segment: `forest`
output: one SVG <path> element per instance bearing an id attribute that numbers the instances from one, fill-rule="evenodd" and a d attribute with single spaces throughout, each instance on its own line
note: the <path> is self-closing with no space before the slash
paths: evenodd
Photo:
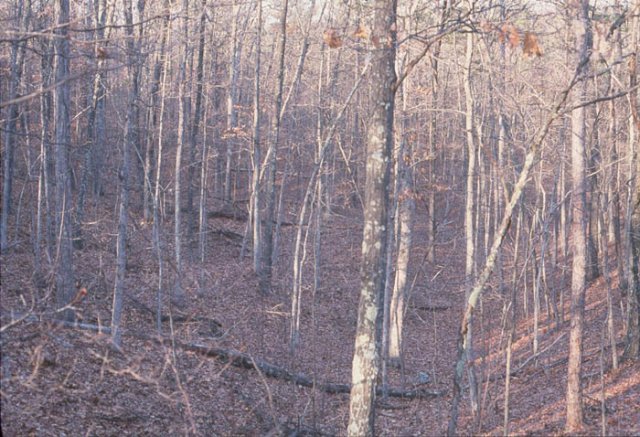
<path id="1" fill-rule="evenodd" d="M 5 0 L 0 3 L 0 125 L 2 197 L 0 231 L 0 390 L 2 435 L 136 435 L 271 436 L 640 435 L 640 0 Z"/>

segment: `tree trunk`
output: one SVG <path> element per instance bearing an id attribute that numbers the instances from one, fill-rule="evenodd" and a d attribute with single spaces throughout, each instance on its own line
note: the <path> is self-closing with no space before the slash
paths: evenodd
<path id="1" fill-rule="evenodd" d="M 261 137 L 260 126 L 261 120 L 260 113 L 261 109 L 260 102 L 260 88 L 261 58 L 262 40 L 261 36 L 262 30 L 262 0 L 258 0 L 257 5 L 256 36 L 256 55 L 254 77 L 254 97 L 253 120 L 253 167 L 252 180 L 251 203 L 250 209 L 251 213 L 251 219 L 253 247 L 253 269 L 256 274 L 260 274 L 260 264 L 262 260 L 262 247 L 263 241 L 261 233 L 262 228 L 260 208 L 262 199 L 260 188 L 261 162 L 262 158 L 260 144 Z"/>
<path id="2" fill-rule="evenodd" d="M 640 359 L 640 160 L 638 156 L 638 138 L 640 134 L 640 107 L 639 94 L 637 88 L 640 57 L 638 55 L 640 32 L 640 19 L 636 13 L 632 23 L 633 54 L 629 62 L 630 84 L 630 102 L 631 116 L 629 120 L 629 179 L 630 185 L 628 202 L 627 229 L 627 257 L 628 262 L 627 325 L 627 342 L 624 353 L 624 357 L 636 360 Z"/>
<path id="3" fill-rule="evenodd" d="M 50 266 L 52 260 L 53 232 L 51 201 L 52 184 L 51 177 L 51 154 L 51 139 L 50 132 L 52 101 L 50 93 L 43 93 L 40 97 L 40 117 L 41 129 L 40 158 L 41 160 L 38 193 L 38 204 L 37 213 L 38 227 L 36 231 L 38 241 L 42 240 L 42 232 L 44 232 L 45 253 Z M 50 53 L 47 55 L 43 55 L 41 63 L 42 88 L 46 88 L 51 85 L 52 75 L 52 63 L 53 59 L 50 54 L 52 45 L 50 41 L 43 39 L 42 48 L 43 53 Z M 40 229 L 44 220 L 44 230 Z"/>
<path id="4" fill-rule="evenodd" d="M 475 245 L 474 207 L 476 200 L 475 192 L 476 174 L 476 147 L 473 134 L 474 120 L 474 101 L 471 88 L 471 69 L 474 45 L 474 35 L 468 32 L 466 42 L 466 52 L 464 76 L 465 106 L 465 122 L 467 149 L 467 168 L 466 191 L 465 220 L 465 231 L 466 251 L 465 274 L 466 287 L 465 295 L 468 300 L 475 280 L 476 262 Z M 470 388 L 471 411 L 475 418 L 478 412 L 478 390 L 473 361 L 473 351 L 472 318 L 469 322 L 466 354 L 469 365 L 468 373 Z"/>
<path id="5" fill-rule="evenodd" d="M 223 202 L 225 206 L 230 206 L 231 198 L 231 169 L 233 157 L 233 150 L 235 143 L 235 130 L 238 124 L 236 107 L 238 98 L 238 81 L 240 70 L 240 63 L 242 48 L 242 38 L 238 29 L 238 21 L 240 17 L 240 2 L 234 1 L 231 26 L 232 46 L 231 60 L 229 64 L 229 88 L 227 96 L 226 121 L 226 126 L 228 137 L 226 141 L 223 192 Z"/>
<path id="6" fill-rule="evenodd" d="M 174 188 L 174 251 L 176 270 L 176 277 L 173 289 L 172 302 L 180 307 L 185 304 L 184 300 L 185 298 L 182 286 L 182 266 L 183 262 L 182 253 L 182 187 L 181 183 L 182 169 L 182 156 L 185 144 L 187 144 L 189 133 L 190 99 L 187 90 L 187 66 L 190 48 L 188 44 L 189 28 L 189 0 L 183 0 L 182 4 L 183 24 L 182 29 L 184 41 L 180 64 L 178 85 L 179 89 L 178 140 L 175 161 Z"/>
<path id="7" fill-rule="evenodd" d="M 80 188 L 79 188 L 74 231 L 74 246 L 80 250 L 84 245 L 82 230 L 86 205 L 86 197 L 89 187 L 90 177 L 97 179 L 94 157 L 96 150 L 103 147 L 104 135 L 104 100 L 106 96 L 106 73 L 104 69 L 106 62 L 100 51 L 105 40 L 106 10 L 106 0 L 95 0 L 94 4 L 87 3 L 86 18 L 87 27 L 94 26 L 93 37 L 94 59 L 97 65 L 97 71 L 93 76 L 93 80 L 88 85 L 91 93 L 87 103 L 89 107 L 86 132 L 87 136 L 85 147 L 84 158 Z M 99 123 L 102 129 L 95 129 Z M 90 18 L 94 15 L 93 22 Z M 99 193 L 93 192 L 94 196 Z"/>
<path id="8" fill-rule="evenodd" d="M 362 278 L 355 346 L 352 368 L 352 382 L 348 436 L 374 436 L 374 427 L 376 384 L 380 361 L 382 318 L 381 306 L 385 285 L 386 235 L 387 212 L 389 196 L 388 187 L 393 133 L 394 93 L 392 87 L 395 81 L 396 0 L 374 0 L 372 7 L 372 39 L 377 47 L 372 54 L 372 67 L 370 79 L 371 97 L 374 107 L 372 111 L 367 133 L 367 149 L 363 239 L 362 248 L 361 273 Z"/>
<path id="9" fill-rule="evenodd" d="M 138 85 L 141 68 L 141 61 L 139 55 L 139 41 L 135 41 L 135 33 L 133 27 L 133 15 L 132 0 L 125 0 L 123 3 L 125 15 L 127 39 L 127 45 L 130 81 L 125 134 L 122 151 L 123 155 L 120 176 L 120 194 L 119 215 L 117 240 L 116 279 L 114 289 L 111 326 L 112 332 L 112 340 L 115 345 L 120 346 L 122 333 L 120 325 L 125 287 L 125 282 L 127 259 L 127 235 L 129 200 L 130 150 L 135 147 L 136 136 L 134 131 L 137 120 L 136 111 L 139 89 Z M 143 3 L 139 3 L 139 16 L 143 17 Z"/>
<path id="10" fill-rule="evenodd" d="M 280 38 L 278 54 L 278 74 L 273 121 L 271 132 L 271 139 L 266 159 L 267 163 L 266 172 L 264 228 L 263 229 L 262 260 L 258 276 L 261 293 L 268 293 L 271 289 L 271 277 L 274 260 L 273 255 L 274 243 L 273 239 L 276 204 L 276 187 L 277 153 L 282 115 L 283 89 L 285 69 L 286 30 L 288 7 L 288 0 L 284 0 L 280 17 L 279 26 Z"/>
<path id="11" fill-rule="evenodd" d="M 398 187 L 396 195 L 397 208 L 396 212 L 398 232 L 398 243 L 395 278 L 390 313 L 389 340 L 389 358 L 393 364 L 402 364 L 402 339 L 404 316 L 406 310 L 407 278 L 413 232 L 413 216 L 415 209 L 415 196 L 412 184 L 413 179 L 411 163 L 412 159 L 412 144 L 407 140 L 406 99 L 406 84 L 403 84 L 402 96 L 403 100 L 402 123 L 402 131 L 400 135 L 400 144 L 397 149 L 396 162 L 396 175 Z"/>
<path id="12" fill-rule="evenodd" d="M 196 75 L 195 102 L 193 110 L 193 117 L 189 132 L 189 164 L 187 174 L 187 204 L 186 208 L 188 213 L 187 230 L 187 240 L 190 247 L 193 248 L 196 242 L 194 235 L 196 227 L 196 210 L 194 207 L 194 184 L 196 171 L 197 167 L 196 163 L 197 137 L 199 132 L 202 115 L 203 85 L 205 42 L 206 12 L 207 0 L 201 0 L 201 8 L 198 32 L 198 47 L 196 63 Z"/>
<path id="13" fill-rule="evenodd" d="M 71 145 L 70 118 L 70 109 L 71 103 L 69 85 L 70 41 L 68 37 L 68 25 L 70 21 L 69 8 L 69 0 L 56 0 L 55 11 L 57 19 L 56 38 L 54 43 L 55 59 L 55 81 L 56 85 L 54 93 L 56 197 L 56 232 L 58 240 L 56 267 L 56 304 L 58 308 L 63 308 L 70 304 L 75 294 L 74 285 L 71 211 L 72 207 L 72 200 L 70 182 L 70 170 L 68 160 L 69 149 Z M 65 309 L 62 314 L 63 319 L 71 322 L 75 316 L 71 309 Z"/>
<path id="14" fill-rule="evenodd" d="M 144 159 L 143 213 L 145 221 L 150 221 L 153 217 L 153 210 L 155 153 L 154 146 L 155 131 L 158 125 L 159 92 L 163 75 L 163 67 L 165 62 L 166 52 L 166 45 L 169 34 L 170 20 L 169 4 L 168 0 L 164 0 L 163 6 L 164 10 L 163 30 L 162 30 L 159 53 L 156 56 L 155 64 L 153 68 L 153 76 L 150 93 L 151 101 L 147 117 L 147 138 Z"/>
<path id="15" fill-rule="evenodd" d="M 11 201 L 13 178 L 13 169 L 14 165 L 13 160 L 16 140 L 18 136 L 15 133 L 19 112 L 19 108 L 17 103 L 11 103 L 7 106 L 4 130 L 3 173 L 2 208 L 0 226 L 0 251 L 3 252 L 7 251 L 9 241 L 8 236 L 8 220 L 11 209 Z M 11 53 L 10 58 L 11 71 L 9 81 L 8 101 L 17 98 L 22 75 L 26 42 L 15 39 L 11 45 Z M 15 9 L 21 28 L 26 32 L 31 9 L 30 0 L 28 5 L 24 6 L 24 0 L 18 0 Z"/>
<path id="16" fill-rule="evenodd" d="M 572 272 L 570 313 L 571 320 L 566 405 L 567 405 L 566 432 L 571 433 L 577 432 L 583 428 L 581 377 L 582 373 L 583 329 L 587 267 L 587 202 L 586 195 L 587 183 L 585 171 L 586 141 L 585 107 L 573 109 L 571 116 L 572 133 L 571 138 L 571 155 L 572 189 L 571 197 L 573 213 L 571 225 Z M 576 12 L 575 27 L 579 57 L 576 77 L 583 80 L 578 89 L 577 102 L 583 102 L 586 96 L 588 82 L 584 79 L 587 74 L 591 47 L 591 26 L 589 18 L 589 0 L 581 0 L 579 8 Z"/>

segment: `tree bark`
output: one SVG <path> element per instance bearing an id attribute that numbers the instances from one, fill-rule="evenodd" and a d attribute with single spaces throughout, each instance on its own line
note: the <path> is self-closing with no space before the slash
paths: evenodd
<path id="1" fill-rule="evenodd" d="M 196 163 L 197 139 L 202 118 L 203 83 L 204 69 L 205 37 L 207 0 L 201 0 L 198 34 L 198 47 L 196 63 L 196 73 L 195 102 L 193 110 L 193 117 L 189 132 L 189 163 L 187 175 L 187 204 L 186 208 L 188 212 L 187 233 L 187 240 L 190 247 L 194 246 L 196 242 L 194 235 L 196 227 L 196 211 L 194 207 L 194 183 L 197 166 Z M 204 165 L 203 161 L 200 165 Z"/>
<path id="2" fill-rule="evenodd" d="M 629 189 L 627 221 L 627 275 L 628 290 L 627 297 L 627 342 L 623 357 L 636 360 L 640 359 L 640 160 L 638 156 L 638 139 L 640 135 L 640 94 L 637 89 L 640 57 L 638 55 L 640 34 L 640 19 L 637 13 L 632 22 L 633 55 L 629 61 L 630 87 L 632 90 L 629 97 L 631 114 L 629 121 Z M 636 0 L 636 9 L 639 4 Z"/>
<path id="3" fill-rule="evenodd" d="M 261 111 L 260 101 L 261 87 L 260 89 L 261 58 L 262 40 L 261 36 L 262 30 L 262 0 L 258 0 L 257 5 L 256 36 L 256 45 L 254 79 L 254 94 L 253 123 L 253 144 L 252 158 L 253 162 L 252 185 L 250 213 L 251 211 L 250 224 L 252 226 L 253 254 L 253 269 L 256 274 L 260 274 L 260 264 L 262 260 L 262 228 L 260 208 L 262 195 L 260 190 L 261 160 L 262 160 L 260 143 L 261 139 L 260 123 L 261 123 L 260 111 Z"/>
<path id="4" fill-rule="evenodd" d="M 581 380 L 582 368 L 584 311 L 587 273 L 587 223 L 588 217 L 586 193 L 587 188 L 586 169 L 586 138 L 585 107 L 572 110 L 571 117 L 572 132 L 571 139 L 571 166 L 572 188 L 571 198 L 573 212 L 571 226 L 572 271 L 570 315 L 571 320 L 567 388 L 566 398 L 567 412 L 565 430 L 569 433 L 576 433 L 583 428 Z M 592 40 L 588 0 L 582 0 L 576 13 L 575 28 L 579 56 L 576 77 L 583 80 L 578 89 L 577 101 L 581 103 L 585 100 L 588 82 L 584 79 L 589 70 L 589 62 Z"/>
<path id="5" fill-rule="evenodd" d="M 288 7 L 288 0 L 284 0 L 279 22 L 279 30 L 278 69 L 278 75 L 275 98 L 275 104 L 269 149 L 267 151 L 266 162 L 265 209 L 264 224 L 262 236 L 263 240 L 262 249 L 262 260 L 258 276 L 261 293 L 267 293 L 271 291 L 271 277 L 274 260 L 273 255 L 274 243 L 273 239 L 276 204 L 276 185 L 277 155 L 282 115 L 283 97 L 283 91 L 285 68 L 286 30 Z"/>
<path id="6" fill-rule="evenodd" d="M 189 0 L 183 0 L 182 5 L 183 23 L 182 30 L 184 39 L 179 70 L 179 79 L 178 84 L 179 88 L 178 133 L 178 138 L 175 162 L 174 187 L 174 252 L 176 268 L 177 268 L 176 277 L 173 289 L 172 302 L 180 307 L 185 304 L 184 300 L 185 298 L 182 286 L 182 266 L 183 262 L 182 249 L 182 186 L 181 182 L 182 170 L 182 156 L 184 148 L 188 141 L 189 133 L 190 101 L 190 97 L 187 91 L 187 66 L 190 48 L 188 43 L 189 29 Z"/>
<path id="7" fill-rule="evenodd" d="M 465 263 L 465 279 L 466 283 L 465 298 L 469 298 L 475 280 L 476 262 L 476 246 L 475 242 L 476 230 L 474 218 L 474 206 L 476 202 L 475 189 L 477 168 L 476 164 L 477 152 L 474 137 L 474 101 L 471 86 L 471 72 L 474 44 L 474 37 L 472 33 L 468 33 L 466 39 L 465 66 L 463 82 L 465 95 L 465 121 L 467 152 L 467 173 L 466 184 L 465 227 L 466 254 Z M 472 321 L 470 317 L 467 333 L 468 338 L 466 351 L 468 355 L 467 359 L 470 363 L 468 373 L 470 388 L 471 411 L 475 418 L 478 412 L 478 390 L 473 361 L 473 348 Z"/>
<path id="8" fill-rule="evenodd" d="M 12 103 L 7 106 L 4 130 L 3 173 L 2 206 L 0 225 L 0 251 L 5 252 L 9 246 L 8 231 L 8 221 L 11 210 L 11 200 L 13 180 L 13 169 L 14 165 L 13 160 L 16 141 L 17 136 L 15 132 L 19 113 L 19 108 L 17 103 Z M 8 95 L 9 100 L 13 100 L 17 97 L 22 75 L 26 42 L 15 39 L 11 45 L 11 52 L 10 59 L 11 71 L 9 79 L 9 86 Z M 26 32 L 31 9 L 30 0 L 26 6 L 23 0 L 18 0 L 15 6 L 15 11 L 21 28 Z"/>
<path id="9" fill-rule="evenodd" d="M 70 108 L 71 104 L 69 84 L 70 44 L 68 28 L 70 17 L 69 0 L 56 0 L 55 11 L 57 19 L 57 26 L 55 30 L 56 38 L 54 43 L 55 63 L 54 115 L 55 123 L 55 151 L 56 199 L 56 232 L 58 240 L 56 266 L 56 304 L 58 308 L 63 308 L 70 304 L 75 294 L 74 285 L 72 235 L 72 200 L 70 182 L 70 170 L 68 160 L 69 149 L 71 145 L 70 118 Z M 74 312 L 70 309 L 65 309 L 62 313 L 62 318 L 68 321 L 74 320 Z"/>
<path id="10" fill-rule="evenodd" d="M 381 306 L 385 286 L 386 234 L 387 213 L 389 197 L 388 186 L 393 135 L 394 93 L 395 76 L 396 14 L 397 4 L 395 0 L 375 0 L 371 6 L 373 17 L 371 29 L 374 48 L 372 54 L 372 68 L 370 78 L 371 95 L 373 107 L 367 133 L 365 198 L 361 269 L 361 288 L 352 372 L 352 386 L 350 400 L 350 415 L 347 433 L 351 436 L 374 436 L 375 399 L 376 395 L 375 387 L 380 363 L 382 316 Z"/>
<path id="11" fill-rule="evenodd" d="M 407 86 L 403 82 L 402 97 L 403 101 L 402 118 L 402 131 L 400 135 L 400 144 L 397 149 L 396 162 L 397 194 L 397 208 L 396 212 L 398 233 L 396 238 L 398 239 L 396 269 L 390 312 L 389 341 L 389 360 L 393 363 L 398 364 L 402 363 L 402 340 L 404 320 L 404 314 L 406 310 L 407 284 L 407 279 L 413 233 L 413 217 L 415 209 L 415 196 L 412 184 L 413 179 L 411 162 L 412 158 L 412 146 L 407 137 L 406 90 Z"/>
<path id="12" fill-rule="evenodd" d="M 141 68 L 141 62 L 139 54 L 139 43 L 136 39 L 133 24 L 133 11 L 132 0 L 123 0 L 127 37 L 127 45 L 130 81 L 128 100 L 125 135 L 122 152 L 122 165 L 120 173 L 120 196 L 118 230 L 117 238 L 116 280 L 114 288 L 111 325 L 112 329 L 112 342 L 119 347 L 121 343 L 121 328 L 120 324 L 124 297 L 127 260 L 127 237 L 128 215 L 130 190 L 129 186 L 130 164 L 130 150 L 135 147 L 136 136 L 134 131 L 137 120 L 137 112 L 136 108 L 139 89 L 138 85 Z M 138 3 L 139 17 L 143 16 L 143 3 Z"/>
<path id="13" fill-rule="evenodd" d="M 149 221 L 153 219 L 154 176 L 155 156 L 154 143 L 155 133 L 159 120 L 159 94 L 165 61 L 167 40 L 169 35 L 170 21 L 169 0 L 163 0 L 164 13 L 163 28 L 161 34 L 160 47 L 159 52 L 156 56 L 155 63 L 153 69 L 153 76 L 150 92 L 151 101 L 148 109 L 147 122 L 147 139 L 144 157 L 144 164 L 143 213 L 145 221 Z"/>
<path id="14" fill-rule="evenodd" d="M 87 116 L 87 126 L 86 130 L 87 140 L 85 145 L 84 158 L 80 188 L 79 188 L 74 230 L 74 246 L 80 250 L 84 245 L 82 225 L 84 219 L 86 204 L 86 198 L 89 187 L 89 180 L 93 178 L 95 188 L 98 177 L 97 167 L 94 163 L 94 157 L 97 151 L 103 147 L 105 115 L 104 107 L 106 95 L 106 70 L 105 72 L 106 59 L 100 55 L 100 50 L 104 50 L 106 15 L 106 0 L 95 0 L 92 6 L 91 2 L 87 2 L 86 9 L 86 21 L 87 27 L 94 26 L 93 34 L 94 58 L 98 70 L 93 76 L 93 80 L 86 85 L 92 90 L 87 102 L 89 109 Z M 92 190 L 94 196 L 98 195 L 97 191 Z"/>

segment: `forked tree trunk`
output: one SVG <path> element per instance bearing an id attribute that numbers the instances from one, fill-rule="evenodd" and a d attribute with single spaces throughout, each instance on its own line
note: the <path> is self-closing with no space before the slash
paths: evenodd
<path id="1" fill-rule="evenodd" d="M 394 91 L 392 87 L 395 81 L 396 10 L 397 4 L 395 0 L 376 0 L 370 4 L 362 4 L 373 17 L 371 29 L 372 41 L 376 42 L 372 55 L 372 68 L 369 82 L 371 89 L 372 108 L 367 132 L 365 200 L 361 269 L 361 288 L 352 372 L 352 382 L 348 436 L 374 436 L 374 427 L 376 384 L 380 362 L 382 319 L 381 305 L 385 286 L 386 236 L 387 213 L 389 197 L 388 186 L 393 135 Z"/>

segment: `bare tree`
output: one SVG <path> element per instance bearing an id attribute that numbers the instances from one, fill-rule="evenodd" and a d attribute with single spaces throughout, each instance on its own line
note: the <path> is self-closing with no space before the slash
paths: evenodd
<path id="1" fill-rule="evenodd" d="M 250 207 L 253 242 L 253 268 L 255 273 L 259 274 L 261 270 L 262 254 L 262 227 L 260 209 L 262 198 L 260 187 L 260 180 L 262 165 L 261 161 L 262 157 L 260 144 L 261 138 L 260 124 L 261 120 L 260 114 L 261 108 L 260 100 L 261 90 L 260 85 L 262 37 L 262 0 L 257 0 L 257 6 L 255 63 L 254 76 L 254 97 L 253 120 L 253 146 L 252 155 L 253 167 L 252 180 L 251 203 Z"/>
<path id="2" fill-rule="evenodd" d="M 182 170 L 182 156 L 184 148 L 188 141 L 189 131 L 189 122 L 191 110 L 190 97 L 187 90 L 188 82 L 187 74 L 190 73 L 190 69 L 189 24 L 189 0 L 182 0 L 182 54 L 180 60 L 178 80 L 179 94 L 178 137 L 175 161 L 174 186 L 174 250 L 176 270 L 176 277 L 173 289 L 172 302 L 180 306 L 185 304 L 185 298 L 182 286 L 183 265 L 182 244 L 182 186 L 181 182 Z"/>
<path id="3" fill-rule="evenodd" d="M 94 56 L 97 66 L 97 71 L 88 82 L 91 91 L 87 99 L 89 108 L 87 116 L 86 141 L 81 181 L 78 194 L 74 232 L 74 243 L 77 248 L 82 248 L 83 244 L 82 225 L 84 220 L 86 199 L 87 192 L 89 188 L 90 179 L 92 179 L 92 194 L 95 196 L 99 195 L 100 187 L 100 160 L 101 150 L 104 146 L 105 134 L 105 115 L 106 85 L 107 75 L 106 70 L 107 58 L 102 54 L 105 50 L 105 43 L 108 39 L 105 31 L 107 16 L 107 0 L 96 0 L 86 4 L 86 21 L 88 29 L 92 27 Z"/>
<path id="4" fill-rule="evenodd" d="M 68 161 L 69 148 L 71 147 L 70 114 L 71 107 L 69 75 L 70 53 L 70 42 L 68 36 L 68 24 L 70 20 L 69 0 L 56 0 L 55 11 L 57 19 L 56 36 L 54 43 L 55 57 L 55 80 L 56 86 L 54 92 L 55 145 L 56 205 L 56 232 L 58 240 L 56 258 L 56 304 L 58 308 L 64 308 L 71 302 L 75 294 L 74 285 L 72 236 L 72 201 L 70 179 L 70 169 Z M 72 309 L 66 309 L 62 315 L 65 320 L 70 321 L 75 317 Z"/>
<path id="5" fill-rule="evenodd" d="M 6 122 L 4 129 L 3 172 L 2 206 L 0 228 L 0 251 L 5 252 L 8 247 L 8 220 L 11 209 L 11 200 L 13 181 L 14 153 L 16 140 L 16 127 L 18 119 L 18 111 L 19 107 L 17 103 L 10 103 L 6 109 Z M 26 42 L 16 38 L 11 43 L 9 90 L 9 100 L 14 100 L 18 95 L 24 64 Z M 21 30 L 25 31 L 30 18 L 31 10 L 31 1 L 28 0 L 26 6 L 24 0 L 18 0 L 15 5 L 15 11 Z"/>
<path id="6" fill-rule="evenodd" d="M 466 247 L 465 268 L 465 296 L 468 300 L 475 281 L 476 263 L 476 243 L 477 227 L 474 220 L 474 207 L 477 202 L 475 191 L 477 167 L 477 148 L 474 136 L 474 99 L 471 87 L 471 74 L 474 46 L 474 34 L 469 32 L 466 37 L 465 60 L 463 78 L 463 84 L 465 100 L 465 123 L 467 154 L 466 198 L 464 222 Z M 473 364 L 473 322 L 470 318 L 467 333 L 467 346 L 466 351 L 468 355 L 467 359 L 470 364 L 468 370 L 471 410 L 475 419 L 478 413 L 478 385 Z M 472 8 L 470 1 L 468 7 Z"/>
<path id="7" fill-rule="evenodd" d="M 263 241 L 262 248 L 262 261 L 258 275 L 261 292 L 266 293 L 271 290 L 271 278 L 273 265 L 274 229 L 276 206 L 276 185 L 277 155 L 282 117 L 284 77 L 285 73 L 285 65 L 286 33 L 288 6 L 288 0 L 283 1 L 279 22 L 279 41 L 277 57 L 278 61 L 278 72 L 275 99 L 275 104 L 270 135 L 270 142 L 265 159 L 266 163 L 265 205 L 264 227 L 262 234 Z"/>
<path id="8" fill-rule="evenodd" d="M 144 167 L 143 212 L 145 220 L 148 221 L 153 219 L 153 200 L 155 180 L 154 182 L 155 151 L 154 146 L 155 132 L 158 126 L 159 120 L 158 108 L 159 106 L 159 95 L 165 60 L 170 23 L 170 17 L 169 0 L 163 0 L 164 15 L 163 26 L 161 33 L 159 52 L 156 52 L 153 70 L 150 94 L 151 100 L 147 113 L 147 136 L 144 157 Z"/>
<path id="9" fill-rule="evenodd" d="M 395 0 L 377 0 L 370 4 L 361 4 L 371 16 L 372 64 L 370 78 L 372 108 L 367 134 L 365 195 L 364 204 L 364 224 L 361 267 L 361 287 L 354 355 L 352 366 L 352 382 L 348 436 L 374 436 L 375 399 L 376 385 L 380 363 L 382 320 L 381 307 L 385 285 L 387 231 L 386 227 L 389 196 L 388 186 L 393 136 L 394 101 L 396 76 L 395 72 L 396 42 L 396 14 L 397 4 Z"/>
<path id="10" fill-rule="evenodd" d="M 130 189 L 129 185 L 130 173 L 130 157 L 131 151 L 135 146 L 136 137 L 134 132 L 137 120 L 136 111 L 139 89 L 139 78 L 141 70 L 141 64 L 139 52 L 139 39 L 136 39 L 133 22 L 133 11 L 132 0 L 123 0 L 126 25 L 127 43 L 127 52 L 130 80 L 128 98 L 128 106 L 125 133 L 122 152 L 122 165 L 120 173 L 120 196 L 117 244 L 116 279 L 113 298 L 111 328 L 113 343 L 119 346 L 121 342 L 122 331 L 120 325 L 125 288 L 125 281 L 127 261 L 127 232 Z M 144 2 L 138 2 L 138 17 L 144 17 Z"/>
<path id="11" fill-rule="evenodd" d="M 638 11 L 632 21 L 632 54 L 629 64 L 630 87 L 631 92 L 629 97 L 631 114 L 629 121 L 629 187 L 626 237 L 627 243 L 626 257 L 628 266 L 627 271 L 628 294 L 627 315 L 627 342 L 624 353 L 624 358 L 640 359 L 640 162 L 638 146 L 638 139 L 640 135 L 640 105 L 638 88 L 638 80 L 640 56 L 638 55 L 640 36 L 640 20 Z M 636 0 L 635 5 L 636 12 L 640 9 L 640 4 Z"/>
<path id="12" fill-rule="evenodd" d="M 573 434 L 583 428 L 581 377 L 582 373 L 583 331 L 585 298 L 587 274 L 587 202 L 586 195 L 587 185 L 585 164 L 586 152 L 586 138 L 585 107 L 578 107 L 571 112 L 572 128 L 571 143 L 572 187 L 571 199 L 573 212 L 571 228 L 571 246 L 573 258 L 572 265 L 571 300 L 571 324 L 566 402 L 567 406 L 566 431 Z M 589 16 L 589 0 L 581 0 L 575 11 L 575 24 L 576 40 L 579 56 L 576 76 L 583 80 L 577 91 L 576 101 L 583 102 L 586 98 L 588 82 L 584 79 L 589 70 L 589 62 L 592 45 L 591 23 Z"/>
<path id="13" fill-rule="evenodd" d="M 397 188 L 394 194 L 397 206 L 396 210 L 397 248 L 396 271 L 394 280 L 389 323 L 389 360 L 394 364 L 398 365 L 402 363 L 402 335 L 407 294 L 407 280 L 413 234 L 413 217 L 415 210 L 415 196 L 413 184 L 412 163 L 412 144 L 408 138 L 407 101 L 407 86 L 405 81 L 402 88 L 402 120 L 400 125 L 399 144 L 395 149 L 396 183 Z"/>

